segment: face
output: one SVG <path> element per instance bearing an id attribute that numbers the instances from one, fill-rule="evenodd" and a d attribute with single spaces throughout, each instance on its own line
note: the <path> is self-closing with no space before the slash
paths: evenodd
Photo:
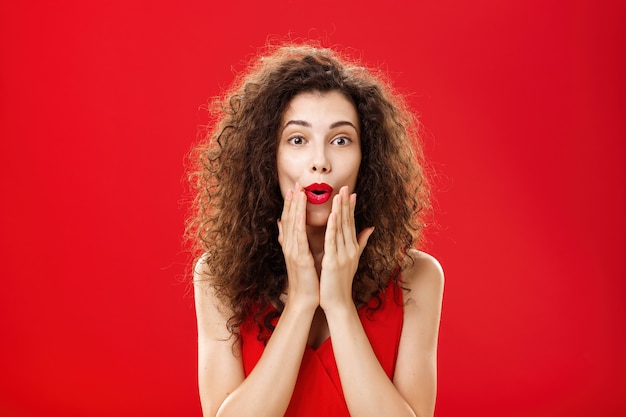
<path id="1" fill-rule="evenodd" d="M 345 184 L 349 187 L 350 192 L 354 191 L 361 159 L 360 129 L 358 116 L 355 106 L 342 94 L 336 91 L 322 92 L 307 92 L 296 95 L 290 102 L 282 118 L 279 134 L 279 141 L 277 153 L 277 164 L 278 176 L 281 192 L 284 197 L 288 190 L 294 190 L 297 182 L 304 188 L 307 195 L 307 225 L 312 226 L 325 226 L 331 210 L 332 199 Z"/>

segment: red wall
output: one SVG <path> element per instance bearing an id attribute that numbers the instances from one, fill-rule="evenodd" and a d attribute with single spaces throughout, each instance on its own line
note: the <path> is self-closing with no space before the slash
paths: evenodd
<path id="1" fill-rule="evenodd" d="M 10 417 L 47 416 L 200 416 L 195 379 L 196 346 L 193 301 L 181 279 L 187 278 L 187 257 L 181 248 L 184 214 L 183 159 L 206 116 L 198 107 L 230 83 L 233 72 L 269 38 L 315 36 L 327 45 L 349 46 L 370 65 L 387 68 L 400 91 L 410 94 L 410 102 L 427 129 L 426 152 L 435 170 L 438 227 L 430 228 L 428 249 L 441 260 L 447 275 L 440 343 L 440 374 L 437 416 L 614 416 L 626 413 L 625 309 L 625 116 L 624 1 L 407 1 L 283 2 L 279 5 L 197 2 L 37 2 L 29 0 L 0 4 L 0 278 L 0 415 Z"/>

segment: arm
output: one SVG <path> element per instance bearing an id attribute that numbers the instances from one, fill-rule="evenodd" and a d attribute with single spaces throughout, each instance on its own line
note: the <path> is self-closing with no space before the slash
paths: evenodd
<path id="1" fill-rule="evenodd" d="M 233 340 L 226 326 L 227 321 L 230 316 L 230 311 L 224 307 L 215 294 L 206 276 L 201 273 L 201 260 L 196 267 L 194 275 L 194 293 L 198 334 L 198 379 L 200 398 L 204 417 L 212 417 L 216 415 L 220 406 L 226 397 L 242 383 L 245 377 L 241 357 L 241 346 L 240 342 L 233 345 Z"/>
<path id="2" fill-rule="evenodd" d="M 279 227 L 279 240 L 285 256 L 289 281 L 289 290 L 284 310 L 262 355 L 254 369 L 246 378 L 243 370 L 240 341 L 235 346 L 226 325 L 232 313 L 218 298 L 210 284 L 211 279 L 198 270 L 195 275 L 195 290 L 199 343 L 199 385 L 202 408 L 204 417 L 225 416 L 281 416 L 285 413 L 292 395 L 307 341 L 314 313 L 319 303 L 319 284 L 312 257 L 308 248 L 305 229 L 306 196 L 301 191 L 295 199 L 292 192 L 286 197 L 285 206 Z"/>
<path id="3" fill-rule="evenodd" d="M 223 416 L 274 416 L 283 415 L 290 401 L 307 340 L 310 327 L 303 324 L 311 322 L 315 309 L 309 309 L 299 306 L 295 303 L 288 303 L 259 361 L 249 376 L 245 379 L 241 355 L 241 341 L 234 345 L 226 326 L 230 313 L 218 299 L 206 281 L 196 281 L 195 290 L 198 330 L 198 372 L 200 396 L 204 417 Z"/>
<path id="4" fill-rule="evenodd" d="M 444 285 L 444 274 L 439 262 L 433 257 L 422 252 L 412 251 L 411 256 L 414 260 L 413 265 L 403 272 L 403 283 L 411 291 L 404 294 L 404 321 L 393 383 L 419 417 L 426 416 L 433 416 L 435 405 L 437 386 L 437 351 L 439 327 Z"/>
<path id="5" fill-rule="evenodd" d="M 354 211 L 355 198 L 351 195 L 348 206 L 347 194 L 342 194 L 334 205 L 327 232 L 326 249 L 320 286 L 320 304 L 325 311 L 340 377 L 347 404 L 352 416 L 392 415 L 397 416 L 433 416 L 436 388 L 436 349 L 443 284 L 443 276 L 440 266 L 434 258 L 414 251 L 410 255 L 416 261 L 403 272 L 403 282 L 410 290 L 404 310 L 404 322 L 394 380 L 390 381 L 377 360 L 361 324 L 351 296 L 351 285 L 356 267 L 353 261 L 355 254 L 361 255 L 368 236 L 354 236 L 353 216 L 346 214 Z M 351 267 L 343 266 L 352 263 Z"/>
<path id="6" fill-rule="evenodd" d="M 334 309 L 326 313 L 345 398 L 352 416 L 369 416 L 382 415 L 405 416 L 433 416 L 436 393 L 436 350 L 443 285 L 443 275 L 440 267 L 436 260 L 428 255 L 420 254 L 415 257 L 415 264 L 403 274 L 404 284 L 410 289 L 404 310 L 404 321 L 393 383 L 387 377 L 374 354 L 360 321 L 355 307 Z"/>

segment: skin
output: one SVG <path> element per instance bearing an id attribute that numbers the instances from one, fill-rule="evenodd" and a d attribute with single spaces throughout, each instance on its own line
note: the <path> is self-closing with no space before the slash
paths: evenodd
<path id="1" fill-rule="evenodd" d="M 358 115 L 353 104 L 338 92 L 318 93 L 320 92 L 301 93 L 293 98 L 283 116 L 282 126 L 277 153 L 277 164 L 279 184 L 286 203 L 283 213 L 292 216 L 289 236 L 298 231 L 294 227 L 298 209 L 301 187 L 314 183 L 327 183 L 333 187 L 332 197 L 324 204 L 305 204 L 306 214 L 301 214 L 306 221 L 306 237 L 309 247 L 301 246 L 306 253 L 304 258 L 296 254 L 300 261 L 306 260 L 309 266 L 314 262 L 318 276 L 321 270 L 327 224 L 333 206 L 342 187 L 348 187 L 343 197 L 344 203 L 349 203 L 348 193 L 354 189 L 361 160 L 361 150 Z M 293 242 L 285 239 L 281 220 L 279 224 L 279 239 L 284 253 L 299 249 L 290 247 Z M 297 199 L 293 205 L 294 192 Z"/>
<path id="2" fill-rule="evenodd" d="M 376 358 L 364 331 L 352 298 L 352 282 L 362 253 L 374 229 L 366 228 L 357 237 L 354 221 L 354 212 L 357 196 L 351 193 L 355 186 L 361 158 L 359 123 L 354 105 L 339 92 L 299 94 L 292 100 L 283 117 L 277 156 L 278 178 L 285 202 L 279 225 L 279 239 L 287 266 L 288 284 L 284 296 L 285 308 L 261 357 L 253 371 L 245 378 L 238 343 L 234 350 L 225 324 L 232 313 L 220 301 L 202 278 L 202 264 L 198 266 L 195 290 L 199 340 L 199 387 L 204 416 L 282 416 L 289 404 L 306 344 L 316 348 L 329 336 L 333 341 L 333 348 L 346 400 L 351 416 L 433 416 L 436 388 L 436 353 L 443 284 L 443 274 L 439 263 L 429 255 L 414 250 L 408 255 L 414 259 L 403 272 L 403 284 L 412 291 L 405 294 L 404 321 L 393 382 L 389 380 Z M 322 205 L 309 204 L 301 186 L 316 182 L 331 184 L 334 196 Z"/>

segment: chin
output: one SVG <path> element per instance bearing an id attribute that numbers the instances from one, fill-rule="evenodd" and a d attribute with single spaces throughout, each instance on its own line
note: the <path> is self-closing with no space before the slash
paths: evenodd
<path id="1" fill-rule="evenodd" d="M 314 211 L 307 211 L 307 215 L 306 222 L 307 226 L 316 227 L 326 227 L 330 213 L 329 210 L 320 211 L 316 210 Z"/>

